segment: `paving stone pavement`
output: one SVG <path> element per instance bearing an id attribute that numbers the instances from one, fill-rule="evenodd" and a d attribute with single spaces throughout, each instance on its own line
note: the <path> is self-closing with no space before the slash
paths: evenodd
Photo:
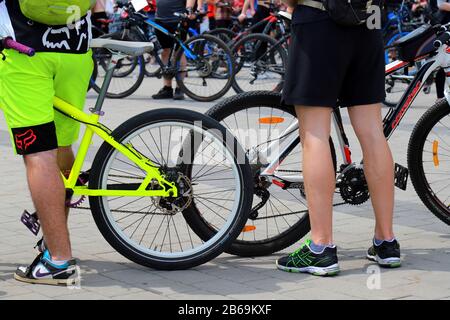
<path id="1" fill-rule="evenodd" d="M 431 214 L 418 199 L 410 183 L 406 192 L 396 190 L 395 231 L 402 246 L 403 268 L 391 270 L 375 268 L 373 264 L 364 259 L 365 252 L 370 243 L 373 227 L 372 211 L 369 204 L 356 207 L 344 206 L 335 209 L 335 241 L 338 246 L 342 273 L 335 278 L 319 278 L 308 275 L 284 273 L 276 270 L 274 260 L 293 249 L 289 248 L 272 256 L 253 258 L 241 258 L 224 254 L 209 263 L 190 270 L 166 272 L 151 270 L 130 262 L 114 251 L 101 236 L 89 212 L 85 210 L 73 210 L 70 219 L 70 227 L 75 257 L 79 259 L 82 272 L 81 288 L 52 287 L 22 284 L 13 280 L 13 272 L 18 264 L 30 262 L 34 257 L 33 246 L 36 240 L 19 222 L 19 216 L 25 208 L 32 209 L 21 159 L 12 154 L 4 120 L 0 117 L 0 299 L 232 299 L 450 299 L 450 229 Z M 107 100 L 105 107 L 106 115 L 102 121 L 112 129 L 131 116 L 154 108 L 177 107 L 204 112 L 214 103 L 201 103 L 190 101 L 152 101 L 149 97 L 160 85 L 157 79 L 146 79 L 140 90 L 133 96 L 123 100 Z M 406 166 L 406 148 L 410 133 L 416 121 L 434 101 L 434 93 L 420 96 L 390 141 L 396 162 Z M 360 154 L 354 135 L 349 134 L 356 160 Z M 93 106 L 96 96 L 89 92 L 88 105 Z M 91 160 L 99 143 L 97 139 L 89 156 Z M 348 116 L 344 111 L 344 123 L 349 126 Z"/>

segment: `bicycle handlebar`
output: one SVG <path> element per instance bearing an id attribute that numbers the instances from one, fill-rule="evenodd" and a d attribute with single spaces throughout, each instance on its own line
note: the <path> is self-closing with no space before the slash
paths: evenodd
<path id="1" fill-rule="evenodd" d="M 434 42 L 433 44 L 435 48 L 439 48 L 443 45 L 448 43 L 450 39 L 450 31 L 445 31 L 444 33 L 440 34 Z"/>
<path id="2" fill-rule="evenodd" d="M 437 37 L 433 44 L 435 48 L 439 48 L 443 45 L 448 43 L 450 39 L 450 24 L 445 24 L 447 25 L 442 25 L 440 28 L 440 32 Z"/>
<path id="3" fill-rule="evenodd" d="M 7 49 L 11 49 L 16 51 L 20 53 L 26 54 L 27 56 L 31 57 L 35 55 L 35 50 L 29 47 L 19 43 L 15 41 L 10 37 L 6 37 L 6 38 L 1 39 L 1 47 Z"/>

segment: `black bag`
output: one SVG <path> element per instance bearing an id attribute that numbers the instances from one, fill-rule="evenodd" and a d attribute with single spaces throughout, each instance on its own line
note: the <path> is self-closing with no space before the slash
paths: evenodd
<path id="1" fill-rule="evenodd" d="M 332 20 L 341 25 L 348 26 L 357 26 L 365 23 L 371 14 L 368 11 L 373 2 L 372 0 L 322 0 L 323 5 L 326 10 L 329 14 Z"/>
<path id="2" fill-rule="evenodd" d="M 426 24 L 428 25 L 423 25 L 412 32 L 401 38 L 392 44 L 397 48 L 397 59 L 404 61 L 414 61 L 418 57 L 426 55 L 436 50 L 433 44 L 436 37 L 436 27 Z"/>

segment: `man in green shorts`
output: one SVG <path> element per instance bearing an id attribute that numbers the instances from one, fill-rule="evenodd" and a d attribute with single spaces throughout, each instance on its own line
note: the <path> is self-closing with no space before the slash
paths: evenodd
<path id="1" fill-rule="evenodd" d="M 93 65 L 89 44 L 91 37 L 90 12 L 72 25 L 49 26 L 32 21 L 23 15 L 17 0 L 0 0 L 0 36 L 11 36 L 17 41 L 36 50 L 36 55 L 32 58 L 11 50 L 5 50 L 6 60 L 0 62 L 0 106 L 4 113 L 16 153 L 23 156 L 26 168 L 29 187 L 34 205 L 41 223 L 45 240 L 38 246 L 40 253 L 31 265 L 17 268 L 15 279 L 29 283 L 52 284 L 71 284 L 79 277 L 75 261 L 72 257 L 65 204 L 66 193 L 61 174 L 71 169 L 74 161 L 74 156 L 71 146 L 78 138 L 79 128 L 78 123 L 54 111 L 52 101 L 55 95 L 80 109 L 84 106 L 89 80 L 92 73 Z"/>

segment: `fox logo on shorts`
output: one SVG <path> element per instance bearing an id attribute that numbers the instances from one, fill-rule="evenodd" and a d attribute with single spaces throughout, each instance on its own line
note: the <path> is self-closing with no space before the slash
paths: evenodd
<path id="1" fill-rule="evenodd" d="M 32 129 L 30 129 L 25 132 L 21 134 L 15 134 L 15 141 L 17 148 L 23 151 L 24 151 L 36 141 L 37 137 Z"/>

